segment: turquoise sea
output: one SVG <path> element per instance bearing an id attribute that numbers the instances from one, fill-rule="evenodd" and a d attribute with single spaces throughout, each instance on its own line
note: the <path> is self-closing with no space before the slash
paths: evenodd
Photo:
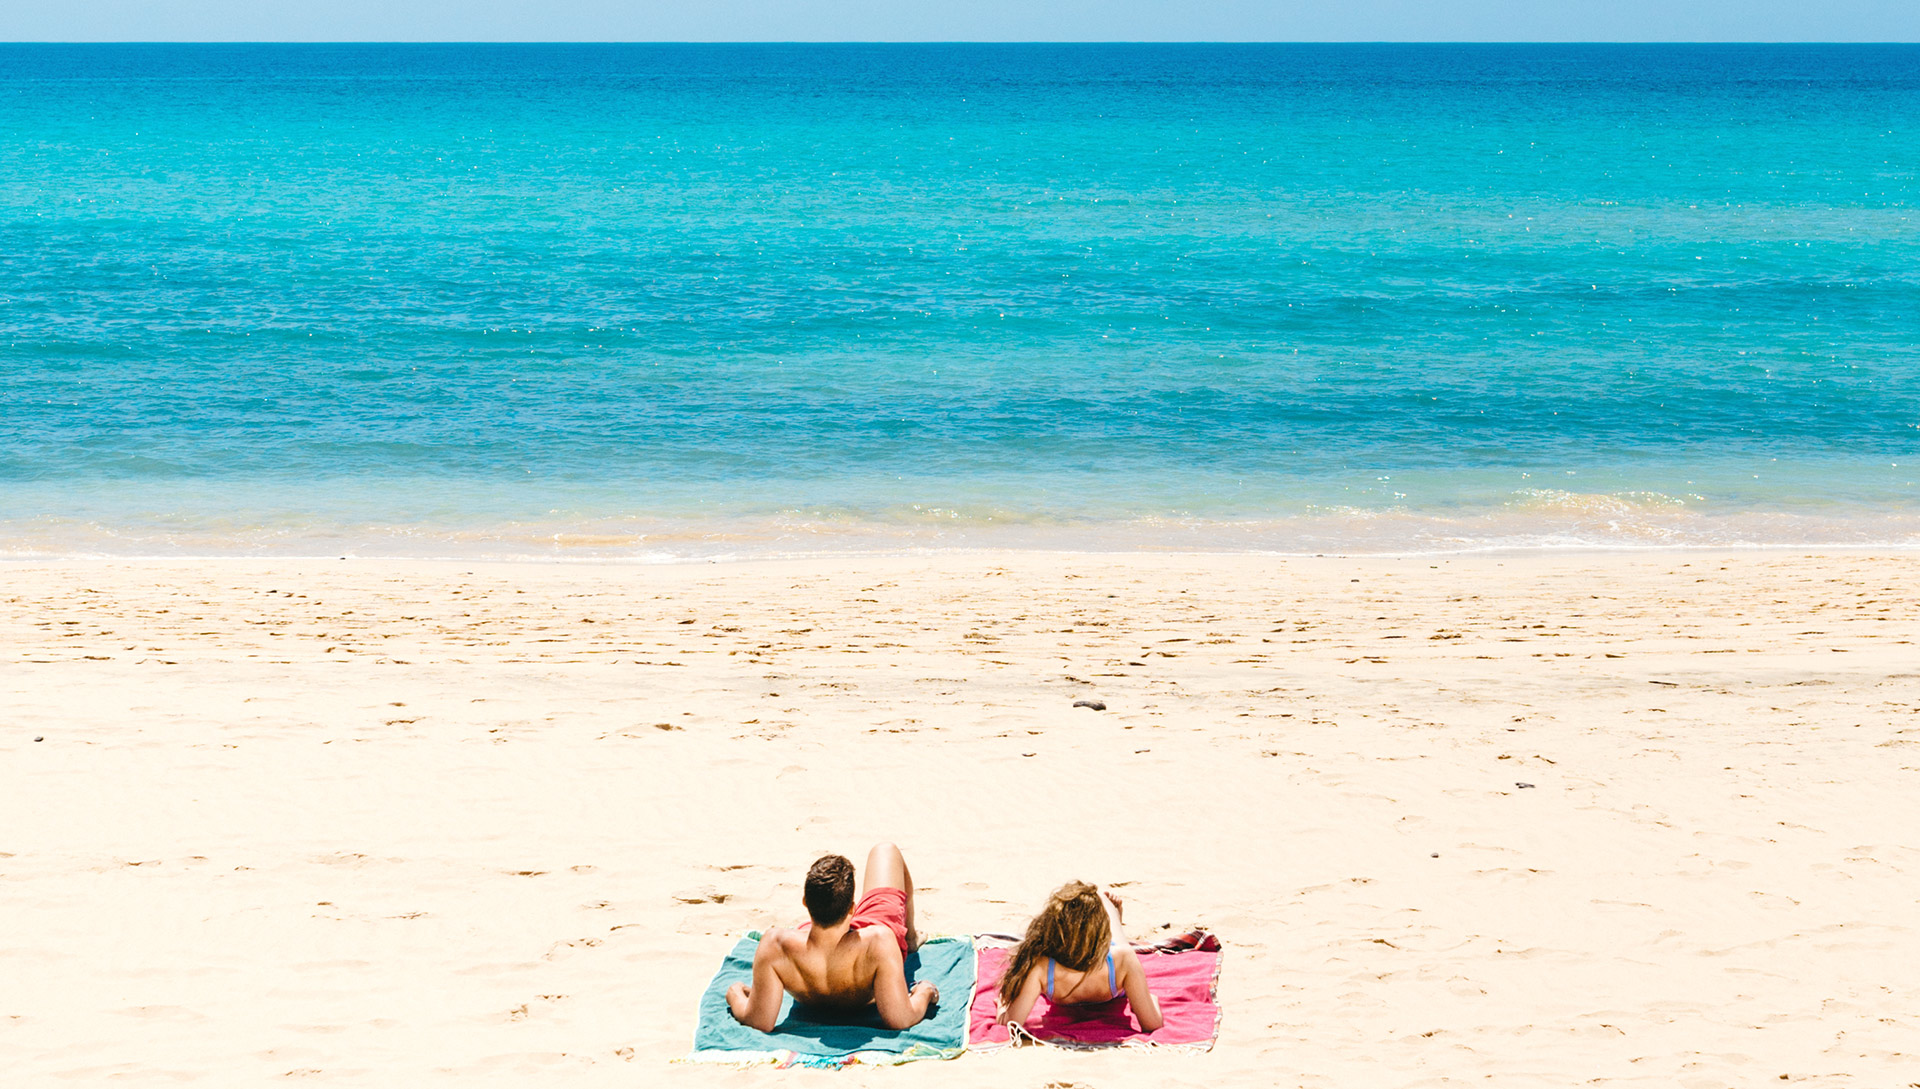
<path id="1" fill-rule="evenodd" d="M 0 45 L 0 555 L 245 553 L 688 558 L 937 546 L 1401 551 L 1520 546 L 1920 544 L 1920 48 L 1892 46 L 90 46 Z"/>

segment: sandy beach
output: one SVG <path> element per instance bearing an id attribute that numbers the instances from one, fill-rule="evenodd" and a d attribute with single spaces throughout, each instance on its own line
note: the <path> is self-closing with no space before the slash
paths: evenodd
<path id="1" fill-rule="evenodd" d="M 1574 552 L 1381 558 L 963 553 L 663 566 L 314 560 L 13 562 L 0 575 L 0 1083 L 261 1085 L 286 1077 L 359 1085 L 645 1085 L 1222 1086 L 1920 1086 L 1920 585 L 1911 553 Z M 830 1074 L 672 1065 L 689 1047 L 695 998 L 735 935 L 797 918 L 804 865 L 827 850 L 859 857 L 877 839 L 900 843 L 920 883 L 920 925 L 933 934 L 1016 929 L 1052 886 L 1074 877 L 1122 885 L 1134 927 L 1207 925 L 1226 943 L 1221 1037 L 1213 1052 L 1074 1053 L 1040 1048 Z"/>

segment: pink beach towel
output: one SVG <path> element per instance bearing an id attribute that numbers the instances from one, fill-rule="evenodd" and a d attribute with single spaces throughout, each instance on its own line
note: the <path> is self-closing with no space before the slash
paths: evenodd
<path id="1" fill-rule="evenodd" d="M 1189 950 L 1176 953 L 1147 953 L 1140 956 L 1150 988 L 1161 1008 L 1166 1023 L 1156 1033 L 1143 1033 L 1124 998 L 1096 1005 L 1052 1006 L 1043 996 L 1025 1022 L 1025 1033 L 1038 1041 L 1062 1046 L 1087 1048 L 1129 1045 L 1183 1046 L 1206 1050 L 1212 1046 L 1218 1029 L 1217 982 L 1221 953 Z M 973 1049 L 994 1049 L 1012 1042 L 1007 1026 L 995 1024 L 998 986 L 1010 956 L 1010 948 L 976 941 L 977 959 L 976 986 L 969 1015 L 968 1046 Z"/>

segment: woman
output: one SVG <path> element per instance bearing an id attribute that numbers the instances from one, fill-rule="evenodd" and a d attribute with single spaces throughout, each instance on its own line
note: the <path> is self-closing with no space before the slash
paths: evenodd
<path id="1" fill-rule="evenodd" d="M 1165 1023 L 1158 1004 L 1150 993 L 1142 965 L 1132 947 L 1119 937 L 1122 903 L 1110 893 L 1103 896 L 1095 885 L 1073 880 L 1055 891 L 1029 924 L 1024 937 L 1013 952 L 999 986 L 999 1024 L 1021 1023 L 1030 1015 L 1038 999 L 1044 995 L 1051 1004 L 1064 1006 L 1109 1003 L 1124 997 L 1143 1031 L 1157 1031 Z"/>

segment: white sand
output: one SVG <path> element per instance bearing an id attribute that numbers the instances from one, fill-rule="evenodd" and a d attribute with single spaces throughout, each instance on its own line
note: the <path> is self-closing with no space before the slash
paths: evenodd
<path id="1" fill-rule="evenodd" d="M 1350 559 L 951 554 L 670 567 L 310 561 L 72 562 L 0 566 L 0 1084 L 264 1084 L 289 1076 L 364 1085 L 893 1085 L 1706 1086 L 1920 1084 L 1920 591 L 1912 555 L 1636 554 Z M 861 853 L 878 838 L 899 841 L 918 877 L 928 931 L 1011 930 L 1061 880 L 1126 881 L 1135 924 L 1205 923 L 1226 941 L 1223 1036 L 1212 1054 L 1017 1052 L 830 1074 L 667 1065 L 689 1048 L 695 998 L 735 934 L 799 917 L 798 877 L 819 852 Z"/>

